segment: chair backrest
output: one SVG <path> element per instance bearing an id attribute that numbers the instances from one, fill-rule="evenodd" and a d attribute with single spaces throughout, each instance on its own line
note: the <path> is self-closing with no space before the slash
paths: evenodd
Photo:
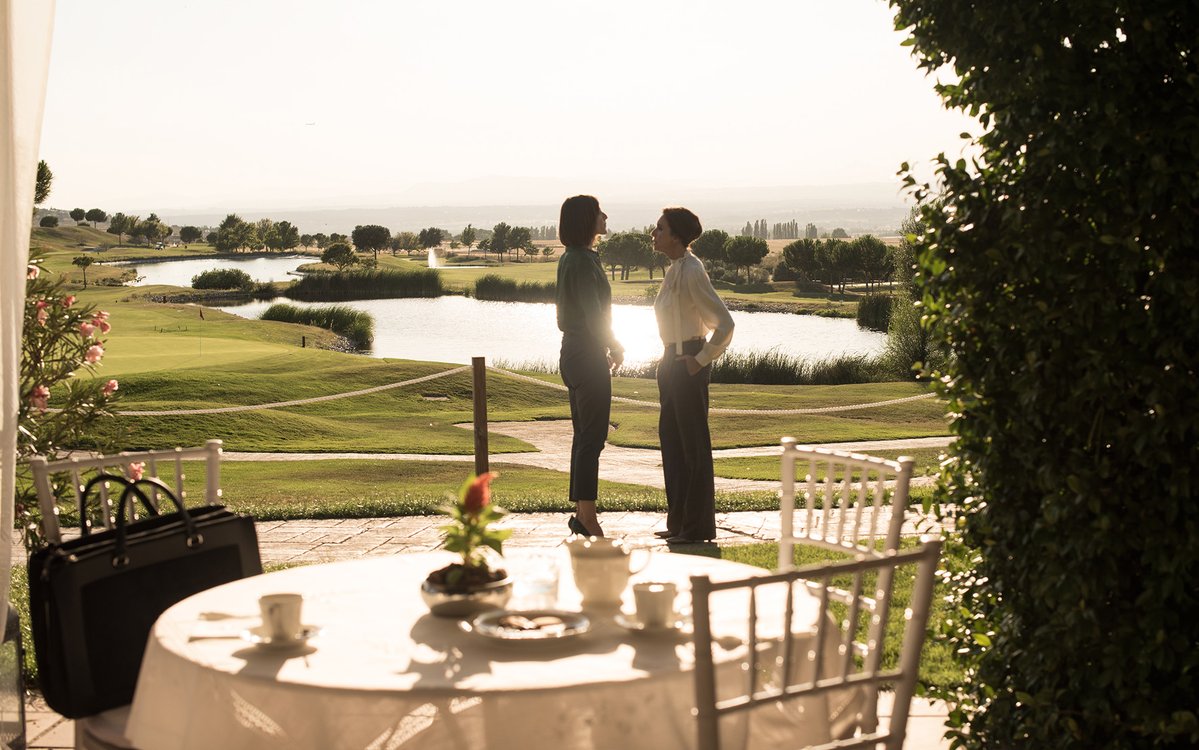
<path id="1" fill-rule="evenodd" d="M 69 476 L 73 507 L 79 507 L 81 490 L 89 477 L 97 473 L 107 472 L 128 476 L 131 464 L 143 464 L 143 476 L 157 478 L 172 488 L 181 501 L 185 501 L 183 461 L 205 461 L 205 499 L 208 504 L 217 504 L 221 498 L 220 475 L 221 440 L 209 440 L 203 446 L 152 451 L 122 452 L 118 454 L 87 457 L 76 457 L 55 461 L 48 461 L 42 456 L 31 456 L 30 464 L 41 512 L 43 533 L 47 542 L 58 543 L 63 541 L 58 518 L 60 501 L 55 492 L 53 478 L 55 474 L 64 473 Z M 114 523 L 112 502 L 105 482 L 97 486 L 101 522 L 105 528 L 112 528 Z M 150 500 L 157 504 L 158 498 L 152 493 Z M 131 503 L 129 509 L 132 519 L 135 507 Z"/>
<path id="2" fill-rule="evenodd" d="M 859 553 L 852 560 L 805 567 L 763 576 L 714 583 L 706 576 L 691 577 L 694 626 L 697 747 L 701 750 L 720 750 L 721 718 L 744 713 L 752 726 L 754 708 L 804 700 L 811 711 L 811 698 L 839 696 L 845 704 L 847 695 L 858 696 L 854 716 L 842 716 L 828 738 L 806 747 L 843 750 L 882 746 L 892 750 L 902 748 L 911 698 L 914 692 L 942 542 L 924 537 L 918 547 L 873 556 Z M 719 591 L 748 590 L 748 667 L 735 673 L 745 685 L 718 684 L 713 655 L 714 636 L 711 629 L 711 596 Z M 770 618 L 759 617 L 759 590 L 786 584 L 786 602 L 772 628 L 761 625 Z M 893 715 L 886 731 L 879 731 L 876 719 L 878 689 L 887 684 L 895 691 Z M 909 602 L 894 602 L 895 574 L 902 568 L 913 569 L 914 579 Z M 810 611 L 798 597 L 814 595 L 819 607 L 815 630 L 796 624 L 796 611 Z M 848 579 L 852 597 L 848 603 L 836 603 L 834 578 Z M 884 646 L 898 643 L 900 656 L 896 665 L 882 665 Z M 863 659 L 854 643 L 860 629 L 875 646 Z"/>
<path id="3" fill-rule="evenodd" d="M 797 542 L 849 553 L 880 554 L 898 549 L 909 497 L 909 487 L 914 460 L 903 456 L 894 461 L 865 455 L 796 444 L 794 438 L 784 437 L 782 441 L 779 560 L 778 569 L 784 571 L 794 568 L 793 549 Z M 797 497 L 797 477 L 801 489 Z"/>

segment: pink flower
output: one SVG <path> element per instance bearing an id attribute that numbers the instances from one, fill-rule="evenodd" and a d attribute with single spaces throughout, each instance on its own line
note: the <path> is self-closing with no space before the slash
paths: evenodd
<path id="1" fill-rule="evenodd" d="M 50 393 L 48 387 L 44 385 L 38 385 L 33 390 L 29 396 L 30 405 L 42 412 L 46 410 Z"/>
<path id="2" fill-rule="evenodd" d="M 43 299 L 36 300 L 36 308 L 39 310 L 43 310 L 49 306 L 49 302 Z"/>
<path id="3" fill-rule="evenodd" d="M 34 280 L 38 278 L 40 274 L 40 267 L 36 265 L 30 264 L 27 267 L 27 280 Z"/>
<path id="4" fill-rule="evenodd" d="M 107 334 L 111 329 L 111 325 L 104 320 L 98 320 L 97 323 L 102 333 Z"/>
<path id="5" fill-rule="evenodd" d="M 75 303 L 76 299 L 75 295 L 69 295 L 64 297 L 62 301 L 62 306 L 65 308 L 69 308 Z"/>
<path id="6" fill-rule="evenodd" d="M 85 352 L 85 361 L 90 364 L 95 364 L 100 361 L 104 354 L 104 349 L 99 345 L 93 345 Z"/>
<path id="7" fill-rule="evenodd" d="M 117 391 L 119 387 L 118 381 L 114 379 L 110 379 L 103 387 L 102 391 L 103 395 L 108 396 Z"/>
<path id="8" fill-rule="evenodd" d="M 109 313 L 106 311 L 98 311 L 94 313 L 94 317 L 97 321 L 101 321 L 109 319 Z"/>
<path id="9" fill-rule="evenodd" d="M 490 481 L 498 475 L 494 472 L 487 472 L 474 479 L 468 487 L 463 499 L 464 512 L 472 516 L 477 516 L 483 508 L 490 504 Z"/>
<path id="10" fill-rule="evenodd" d="M 128 477 L 135 482 L 141 480 L 144 474 L 145 466 L 145 462 L 134 462 L 127 465 L 127 469 L 126 472 Z"/>
<path id="11" fill-rule="evenodd" d="M 47 321 L 48 317 L 48 311 L 45 309 L 38 309 L 36 316 L 37 321 L 39 325 L 44 327 Z M 39 301 L 39 305 L 41 304 Z"/>
<path id="12" fill-rule="evenodd" d="M 92 336 L 95 327 L 93 324 L 86 322 L 82 322 L 79 326 L 81 336 L 86 339 Z"/>

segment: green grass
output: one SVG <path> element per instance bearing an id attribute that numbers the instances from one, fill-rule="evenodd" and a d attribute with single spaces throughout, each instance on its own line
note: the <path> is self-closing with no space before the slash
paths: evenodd
<path id="1" fill-rule="evenodd" d="M 757 456 L 749 457 L 718 458 L 714 462 L 716 476 L 735 479 L 760 480 L 772 481 L 780 479 L 780 459 L 776 456 Z M 935 448 L 917 448 L 886 452 L 872 451 L 870 455 L 894 459 L 901 455 L 909 456 L 915 460 L 914 476 L 928 476 L 936 474 L 941 454 L 948 449 L 941 447 Z M 819 482 L 824 477 L 816 477 Z"/>
<path id="2" fill-rule="evenodd" d="M 924 685 L 950 686 L 963 684 L 965 677 L 964 669 L 954 659 L 952 648 L 948 643 L 929 637 L 925 641 L 921 654 L 919 680 Z M 902 567 L 896 577 L 883 656 L 883 668 L 897 665 L 902 635 L 904 610 L 911 598 L 915 571 L 913 566 Z M 774 570 L 778 559 L 778 546 L 775 542 L 717 548 L 708 547 L 691 550 L 679 549 L 680 552 L 720 558 Z M 945 584 L 939 582 L 934 590 L 928 627 L 930 633 L 938 631 L 941 623 L 953 615 L 945 598 Z M 797 567 L 849 559 L 847 555 L 820 549 L 797 547 L 794 556 Z M 947 544 L 942 549 L 941 570 L 957 571 L 969 569 L 969 558 L 966 550 L 959 544 Z M 833 578 L 833 585 L 846 589 L 852 588 L 852 576 Z M 842 620 L 848 615 L 843 605 L 834 604 L 832 610 L 835 619 Z M 873 576 L 865 576 L 865 590 L 869 590 L 873 582 Z M 861 622 L 858 637 L 865 636 L 866 622 Z M 917 543 L 910 539 L 904 546 L 913 546 Z"/>

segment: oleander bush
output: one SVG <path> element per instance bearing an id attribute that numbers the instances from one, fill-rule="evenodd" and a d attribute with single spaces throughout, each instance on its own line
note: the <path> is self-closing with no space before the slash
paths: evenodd
<path id="1" fill-rule="evenodd" d="M 931 335 L 951 353 L 943 368 L 929 373 L 949 402 L 956 442 L 937 500 L 955 504 L 963 541 L 975 551 L 974 569 L 947 576 L 956 615 L 942 633 L 967 668 L 967 685 L 936 693 L 949 700 L 952 744 L 965 748 L 1195 748 L 1199 741 L 1199 385 L 1199 5 L 1138 0 L 1041 0 L 965 5 L 949 0 L 889 0 L 923 69 L 953 68 L 937 89 L 946 103 L 980 119 L 975 160 L 937 158 L 938 193 L 907 176 L 926 229 L 916 240 L 919 298 Z"/>

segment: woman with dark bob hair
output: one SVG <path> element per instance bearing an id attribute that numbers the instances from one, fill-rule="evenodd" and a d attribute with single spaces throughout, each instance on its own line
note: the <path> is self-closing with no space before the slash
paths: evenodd
<path id="1" fill-rule="evenodd" d="M 660 403 L 659 433 L 668 510 L 665 529 L 654 533 L 673 544 L 701 542 L 715 539 L 714 472 L 708 415 L 711 362 L 723 353 L 731 341 L 734 325 L 732 317 L 712 286 L 702 262 L 688 248 L 703 233 L 699 218 L 686 208 L 665 208 L 652 233 L 653 246 L 671 260 L 656 298 L 654 307 L 664 351 L 656 372 Z"/>
<path id="2" fill-rule="evenodd" d="M 558 327 L 563 333 L 559 367 L 563 381 L 568 389 L 573 432 L 570 473 L 569 499 L 575 503 L 576 513 L 567 521 L 570 532 L 577 534 L 604 536 L 596 512 L 599 460 L 608 432 L 611 402 L 611 373 L 622 364 L 624 350 L 613 334 L 611 324 L 611 288 L 593 245 L 598 235 L 607 234 L 606 217 L 596 199 L 586 194 L 567 198 L 560 209 L 559 236 L 565 247 L 557 268 L 556 303 Z"/>

